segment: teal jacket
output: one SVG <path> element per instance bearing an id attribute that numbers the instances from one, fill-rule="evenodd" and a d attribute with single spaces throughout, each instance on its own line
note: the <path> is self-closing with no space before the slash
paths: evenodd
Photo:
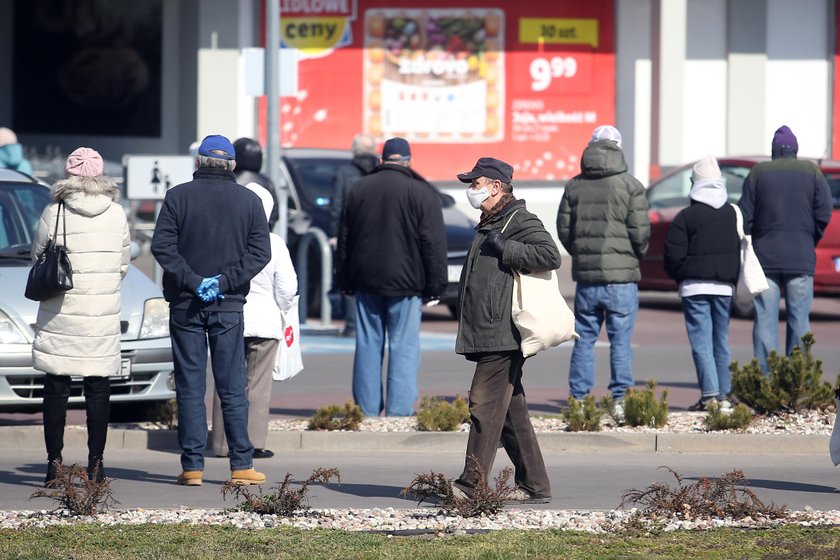
<path id="1" fill-rule="evenodd" d="M 514 282 L 513 271 L 537 272 L 556 269 L 560 266 L 561 258 L 558 248 L 538 217 L 527 210 L 524 201 L 518 200 L 509 204 L 492 220 L 478 229 L 462 271 L 459 289 L 460 318 L 456 340 L 456 352 L 460 354 L 497 353 L 513 351 L 519 349 L 521 337 L 511 318 L 511 312 Z M 488 252 L 483 246 L 488 233 L 495 229 L 500 229 L 511 219 L 503 234 L 506 240 L 502 257 Z"/>
<path id="2" fill-rule="evenodd" d="M 641 279 L 639 262 L 647 251 L 650 235 L 650 224 L 645 189 L 641 183 L 629 174 L 621 149 L 613 141 L 603 140 L 592 143 L 584 150 L 581 162 L 581 173 L 567 183 L 557 216 L 558 238 L 572 257 L 572 275 L 575 282 L 600 284 L 637 282 Z"/>
<path id="3" fill-rule="evenodd" d="M 7 144 L 0 147 L 0 168 L 6 168 L 15 170 L 32 176 L 32 167 L 29 161 L 23 157 L 23 149 L 21 144 L 16 143 L 14 144 Z"/>

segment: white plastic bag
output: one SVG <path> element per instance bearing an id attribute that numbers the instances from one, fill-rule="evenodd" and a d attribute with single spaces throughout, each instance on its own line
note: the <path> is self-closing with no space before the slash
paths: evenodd
<path id="1" fill-rule="evenodd" d="M 520 347 L 524 356 L 528 357 L 548 348 L 553 347 L 579 336 L 575 331 L 575 318 L 560 290 L 560 281 L 556 270 L 526 274 L 514 274 L 514 285 L 512 303 L 512 319 L 521 334 Z"/>
<path id="2" fill-rule="evenodd" d="M 289 310 L 282 312 L 282 335 L 273 372 L 273 380 L 278 381 L 292 378 L 304 369 L 301 352 L 300 339 L 299 306 L 299 295 L 295 295 Z"/>
<path id="3" fill-rule="evenodd" d="M 835 406 L 837 411 L 837 415 L 835 419 L 835 422 L 829 443 L 829 449 L 831 460 L 835 466 L 840 465 L 840 422 L 837 421 L 840 420 L 840 398 L 835 397 Z"/>
<path id="4" fill-rule="evenodd" d="M 749 303 L 758 294 L 770 288 L 760 263 L 754 251 L 750 235 L 745 235 L 743 227 L 743 216 L 738 205 L 732 204 L 736 214 L 737 231 L 740 239 L 740 255 L 741 265 L 734 296 L 736 302 L 742 304 Z"/>

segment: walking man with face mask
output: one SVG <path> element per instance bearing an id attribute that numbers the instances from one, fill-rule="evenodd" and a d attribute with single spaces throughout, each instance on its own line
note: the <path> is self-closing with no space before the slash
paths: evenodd
<path id="1" fill-rule="evenodd" d="M 543 459 L 529 416 L 522 381 L 522 369 L 525 359 L 520 349 L 520 335 L 511 318 L 511 308 L 514 285 L 513 272 L 536 272 L 554 270 L 560 266 L 561 257 L 556 245 L 537 216 L 527 210 L 524 201 L 514 198 L 512 182 L 513 167 L 496 158 L 484 157 L 479 159 L 472 170 L 458 175 L 459 180 L 468 184 L 467 196 L 472 206 L 482 211 L 475 238 L 466 259 L 459 287 L 459 304 L 460 316 L 455 351 L 477 364 L 469 395 L 471 423 L 464 471 L 453 485 L 453 493 L 460 496 L 472 495 L 478 482 L 491 471 L 500 440 L 515 467 L 516 488 L 512 500 L 523 503 L 547 503 L 551 500 L 550 484 Z"/>

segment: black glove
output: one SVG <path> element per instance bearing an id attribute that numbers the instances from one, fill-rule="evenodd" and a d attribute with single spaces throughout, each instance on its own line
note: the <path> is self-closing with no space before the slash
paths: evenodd
<path id="1" fill-rule="evenodd" d="M 506 240 L 505 238 L 497 228 L 488 233 L 484 245 L 487 249 L 488 253 L 502 256 Z"/>

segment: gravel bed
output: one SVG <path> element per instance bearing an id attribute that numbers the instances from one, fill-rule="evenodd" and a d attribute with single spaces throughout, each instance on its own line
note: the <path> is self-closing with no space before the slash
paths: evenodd
<path id="1" fill-rule="evenodd" d="M 803 413 L 755 417 L 754 424 L 741 433 L 759 434 L 831 435 L 836 413 L 832 411 L 808 411 Z M 602 418 L 602 433 L 708 433 L 702 422 L 706 414 L 702 412 L 679 412 L 669 412 L 667 425 L 662 428 L 618 426 L 610 417 Z M 411 417 L 388 417 L 366 418 L 362 421 L 359 431 L 368 432 L 417 432 L 416 417 Z M 560 416 L 532 416 L 531 420 L 536 432 L 567 432 L 567 426 Z M 308 419 L 277 419 L 269 421 L 269 431 L 308 431 Z M 155 430 L 166 429 L 165 424 L 150 422 L 120 425 L 112 423 L 112 427 L 128 429 Z M 469 424 L 462 424 L 457 431 L 464 432 L 469 431 Z M 68 429 L 85 429 L 84 425 L 68 426 Z M 715 433 L 735 433 L 732 429 Z"/>
<path id="2" fill-rule="evenodd" d="M 410 534 L 424 533 L 439 534 L 464 534 L 468 532 L 510 529 L 540 530 L 553 529 L 595 533 L 620 532 L 628 525 L 656 528 L 664 531 L 685 530 L 703 530 L 721 527 L 764 528 L 788 524 L 807 526 L 835 526 L 840 524 L 840 511 L 836 510 L 822 512 L 809 509 L 789 513 L 787 518 L 776 519 L 747 517 L 739 520 L 712 518 L 680 519 L 676 518 L 646 518 L 634 509 L 603 511 L 509 509 L 495 515 L 472 518 L 462 518 L 450 515 L 436 508 L 404 510 L 391 508 L 381 509 L 313 509 L 288 518 L 283 517 L 217 509 L 144 509 L 116 510 L 92 516 L 73 517 L 62 511 L 0 511 L 0 529 L 18 529 L 98 523 L 104 525 L 170 524 L 233 526 L 248 530 L 278 527 L 294 527 L 302 529 L 335 529 L 347 531 L 371 531 Z"/>

